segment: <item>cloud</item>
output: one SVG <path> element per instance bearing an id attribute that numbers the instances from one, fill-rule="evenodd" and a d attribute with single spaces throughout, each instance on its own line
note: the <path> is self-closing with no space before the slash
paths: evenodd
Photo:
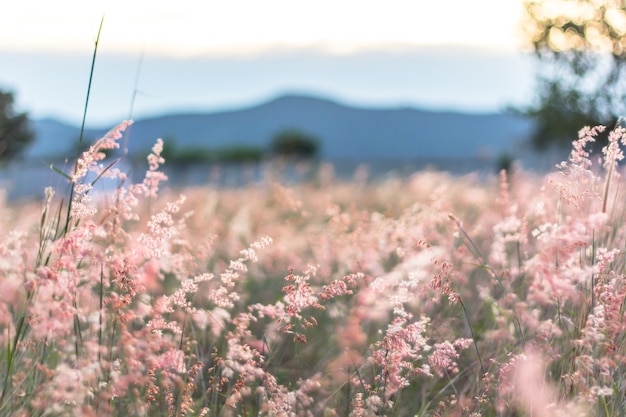
<path id="1" fill-rule="evenodd" d="M 511 50 L 517 47 L 517 30 L 522 0 L 512 1 L 491 0 L 432 2 L 410 0 L 372 1 L 343 0 L 339 2 L 327 0 L 309 1 L 269 0 L 262 2 L 254 0 L 234 0 L 223 2 L 182 0 L 176 1 L 148 0 L 99 0 L 87 2 L 75 0 L 60 0 L 53 2 L 42 0 L 25 0 L 11 5 L 11 17 L 0 28 L 0 49 L 21 50 L 89 51 L 93 46 L 93 40 L 101 18 L 106 16 L 101 47 L 111 52 L 136 52 L 144 48 L 173 56 L 251 52 L 273 45 L 283 45 L 300 47 L 323 44 L 329 48 L 354 51 L 374 45 L 400 44 L 421 45 L 461 44 L 467 46 L 485 46 Z"/>

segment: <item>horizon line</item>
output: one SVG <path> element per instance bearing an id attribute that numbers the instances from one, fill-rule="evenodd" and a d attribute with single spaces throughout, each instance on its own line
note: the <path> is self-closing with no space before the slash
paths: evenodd
<path id="1" fill-rule="evenodd" d="M 198 116 L 243 111 L 266 105 L 278 100 L 291 98 L 300 99 L 306 99 L 326 102 L 346 107 L 362 110 L 412 110 L 430 113 L 441 113 L 465 115 L 494 115 L 508 113 L 514 105 L 505 105 L 499 110 L 474 110 L 464 109 L 460 106 L 446 105 L 441 106 L 412 103 L 400 100 L 392 103 L 382 101 L 378 103 L 367 101 L 358 101 L 341 98 L 336 95 L 299 90 L 286 90 L 282 92 L 267 95 L 263 98 L 247 100 L 238 104 L 225 104 L 203 108 L 183 108 L 179 110 L 174 109 L 150 112 L 146 112 L 133 118 L 134 122 L 166 117 L 187 116 L 191 115 Z M 32 116 L 26 112 L 30 120 L 37 121 L 53 121 L 72 126 L 78 125 L 81 121 L 72 121 L 60 116 L 54 115 Z M 90 122 L 87 117 L 87 126 L 91 129 L 103 129 L 109 126 L 114 126 L 128 118 L 122 118 L 118 120 L 109 122 Z"/>
<path id="2" fill-rule="evenodd" d="M 336 45 L 326 42 L 317 42 L 301 45 L 295 45 L 287 43 L 274 43 L 261 46 L 255 45 L 215 48 L 200 50 L 190 50 L 181 52 L 157 50 L 152 51 L 150 47 L 136 48 L 108 48 L 106 45 L 99 47 L 99 54 L 110 56 L 136 56 L 141 55 L 164 59 L 184 60 L 205 59 L 242 59 L 307 53 L 332 56 L 351 56 L 365 54 L 410 54 L 414 52 L 454 52 L 465 53 L 470 52 L 488 54 L 530 54 L 532 50 L 522 44 L 516 46 L 494 45 L 477 45 L 452 42 L 434 43 L 389 42 L 369 43 L 358 45 L 348 44 Z M 73 47 L 65 47 L 53 48 L 34 45 L 20 46 L 0 45 L 0 53 L 27 55 L 33 54 L 38 55 L 75 56 L 89 55 L 93 54 L 93 49 Z"/>

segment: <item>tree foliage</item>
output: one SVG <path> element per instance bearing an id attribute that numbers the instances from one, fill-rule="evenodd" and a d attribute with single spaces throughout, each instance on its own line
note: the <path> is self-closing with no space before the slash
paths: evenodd
<path id="1" fill-rule="evenodd" d="M 276 156 L 288 158 L 312 158 L 318 155 L 319 147 L 319 141 L 314 137 L 301 131 L 294 129 L 289 129 L 280 132 L 274 136 L 271 143 L 270 150 L 273 156 Z"/>
<path id="2" fill-rule="evenodd" d="M 576 131 L 585 125 L 603 124 L 612 126 L 619 117 L 626 114 L 626 0 L 525 0 L 527 21 L 523 22 L 527 37 L 540 63 L 537 104 L 527 112 L 536 118 L 537 126 L 533 139 L 534 145 L 544 149 L 554 143 L 570 142 L 576 138 Z"/>
<path id="3" fill-rule="evenodd" d="M 264 155 L 264 149 L 249 145 L 234 144 L 230 146 L 212 149 L 200 146 L 196 147 L 180 147 L 177 142 L 176 138 L 170 136 L 164 139 L 163 148 L 161 155 L 168 163 L 176 165 L 183 165 L 201 163 L 231 163 L 235 164 L 242 163 L 255 163 L 261 161 Z"/>
<path id="4" fill-rule="evenodd" d="M 0 91 L 0 162 L 5 162 L 19 155 L 34 138 L 34 134 L 29 127 L 28 117 L 26 113 L 17 113 L 14 108 L 14 98 L 13 93 L 9 92 Z"/>

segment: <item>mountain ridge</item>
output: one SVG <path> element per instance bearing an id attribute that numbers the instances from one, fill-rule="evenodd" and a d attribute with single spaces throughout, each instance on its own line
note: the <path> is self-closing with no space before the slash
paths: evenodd
<path id="1" fill-rule="evenodd" d="M 421 109 L 408 106 L 383 107 L 347 105 L 330 98 L 291 93 L 276 96 L 268 100 L 236 109 L 207 112 L 190 112 L 172 113 L 139 119 L 131 126 L 128 147 L 130 154 L 147 154 L 157 138 L 175 142 L 177 149 L 221 148 L 238 145 L 266 148 L 274 134 L 286 129 L 294 128 L 317 137 L 321 144 L 321 157 L 329 159 L 349 158 L 354 159 L 366 159 L 379 158 L 396 159 L 458 157 L 495 157 L 505 154 L 514 154 L 522 150 L 533 126 L 530 120 L 521 116 L 505 113 L 468 113 Z M 26 152 L 26 157 L 35 158 L 73 155 L 80 131 L 79 127 L 53 119 L 37 119 L 32 121 L 38 139 Z M 91 142 L 106 133 L 107 128 L 86 128 L 84 139 Z"/>

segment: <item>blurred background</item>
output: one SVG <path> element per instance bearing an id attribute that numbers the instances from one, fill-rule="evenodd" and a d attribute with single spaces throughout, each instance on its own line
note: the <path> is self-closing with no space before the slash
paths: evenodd
<path id="1" fill-rule="evenodd" d="M 0 140 L 0 158 L 3 162 L 0 179 L 12 197 L 35 195 L 56 174 L 47 167 L 52 163 L 70 168 L 85 117 L 84 143 L 92 141 L 121 121 L 129 118 L 137 121 L 124 141 L 128 152 L 123 162 L 138 167 L 158 136 L 164 139 L 173 183 L 200 183 L 218 178 L 232 184 L 259 178 L 269 161 L 290 160 L 332 164 L 339 175 L 348 177 L 364 166 L 371 177 L 407 174 L 427 167 L 460 174 L 478 171 L 493 173 L 514 163 L 539 171 L 550 169 L 554 161 L 563 158 L 578 129 L 591 122 L 612 123 L 619 115 L 619 76 L 626 14 L 618 2 L 574 0 L 493 0 L 424 2 L 411 0 L 373 1 L 190 1 L 57 1 L 27 0 L 7 5 L 0 19 L 0 111 L 9 128 L 0 128 L 0 136 L 19 131 L 21 125 L 28 135 Z M 102 22 L 93 75 L 91 69 L 97 35 Z M 90 76 L 92 81 L 88 109 L 84 111 Z"/>

